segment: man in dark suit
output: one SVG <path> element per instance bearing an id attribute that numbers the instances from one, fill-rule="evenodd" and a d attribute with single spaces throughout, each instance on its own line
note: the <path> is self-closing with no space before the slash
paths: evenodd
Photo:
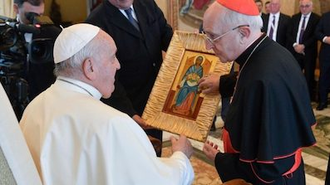
<path id="1" fill-rule="evenodd" d="M 281 8 L 280 0 L 270 0 L 270 13 L 265 16 L 264 15 L 262 32 L 264 32 L 272 39 L 278 43 L 285 47 L 287 47 L 287 39 L 286 37 L 287 33 L 287 29 L 289 25 L 290 19 L 290 17 L 280 12 L 280 6 Z"/>
<path id="2" fill-rule="evenodd" d="M 262 12 L 263 6 L 263 2 L 260 0 L 255 0 L 255 3 L 257 7 L 261 17 L 263 20 L 265 18 L 266 14 Z"/>
<path id="3" fill-rule="evenodd" d="M 114 107 L 126 113 L 134 119 L 142 127 L 146 125 L 144 121 L 141 117 L 161 65 L 162 61 L 162 51 L 166 51 L 169 45 L 173 33 L 172 28 L 168 24 L 161 10 L 153 0 L 129 0 L 125 1 L 111 0 L 105 0 L 97 8 L 93 10 L 85 22 L 93 24 L 100 27 L 110 35 L 111 35 L 117 46 L 118 50 L 116 55 L 121 65 L 121 69 L 117 73 L 115 86 L 116 88 L 110 99 L 103 100 L 105 103 Z M 162 140 L 162 131 L 153 129 L 146 129 L 147 134 L 156 138 Z M 156 155 L 160 156 L 160 152 Z"/>
<path id="4" fill-rule="evenodd" d="M 317 51 L 317 40 L 314 33 L 317 23 L 319 22 L 320 16 L 312 12 L 313 8 L 313 4 L 312 0 L 301 0 L 299 3 L 300 13 L 293 15 L 291 21 L 289 25 L 288 38 L 288 47 L 289 49 L 297 60 L 301 68 L 304 72 L 309 90 L 310 98 L 314 100 L 314 93 L 315 83 L 314 74 L 316 65 Z"/>
<path id="5" fill-rule="evenodd" d="M 316 109 L 318 110 L 322 110 L 327 107 L 327 103 L 328 94 L 330 86 L 330 33 L 330 12 L 326 12 L 328 13 L 323 14 L 316 28 L 315 32 L 317 39 L 321 41 L 322 42 L 320 51 L 319 56 L 320 67 L 319 88 L 319 103 Z"/>

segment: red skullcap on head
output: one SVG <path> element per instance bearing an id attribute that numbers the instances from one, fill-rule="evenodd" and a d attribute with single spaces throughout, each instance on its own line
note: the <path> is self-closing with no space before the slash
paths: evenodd
<path id="1" fill-rule="evenodd" d="M 259 15 L 259 12 L 257 7 L 254 1 L 255 0 L 217 0 L 218 3 L 225 7 L 229 9 L 237 12 L 243 14 L 248 15 L 255 16 Z"/>

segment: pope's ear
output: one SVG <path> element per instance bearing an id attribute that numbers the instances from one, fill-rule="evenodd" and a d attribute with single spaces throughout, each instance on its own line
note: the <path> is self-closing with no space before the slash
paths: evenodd
<path id="1" fill-rule="evenodd" d="M 88 58 L 84 60 L 82 64 L 82 69 L 84 74 L 87 79 L 91 80 L 95 79 L 96 75 L 95 71 L 96 67 L 93 59 L 92 58 Z"/>

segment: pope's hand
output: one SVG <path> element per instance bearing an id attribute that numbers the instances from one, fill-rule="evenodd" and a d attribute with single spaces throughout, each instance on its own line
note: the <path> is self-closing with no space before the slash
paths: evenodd
<path id="1" fill-rule="evenodd" d="M 183 135 L 179 135 L 181 136 L 177 139 L 173 136 L 171 136 L 172 150 L 173 153 L 177 151 L 180 151 L 183 152 L 189 159 L 193 153 L 193 149 L 189 140 Z"/>

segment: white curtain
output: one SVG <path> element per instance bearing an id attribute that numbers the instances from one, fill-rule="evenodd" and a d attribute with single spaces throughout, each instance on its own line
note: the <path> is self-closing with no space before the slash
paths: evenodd
<path id="1" fill-rule="evenodd" d="M 0 15 L 3 16 L 13 18 L 15 17 L 13 10 L 13 0 L 0 0 Z"/>

